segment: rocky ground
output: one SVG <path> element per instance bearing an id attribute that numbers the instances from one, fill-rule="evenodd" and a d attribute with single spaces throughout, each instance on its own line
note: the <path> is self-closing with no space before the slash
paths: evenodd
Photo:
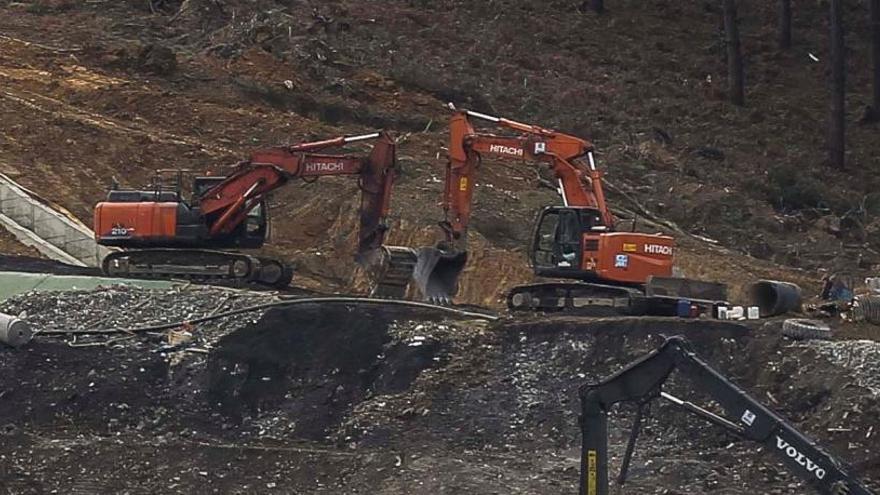
<path id="1" fill-rule="evenodd" d="M 0 350 L 1 478 L 8 493 L 411 493 L 419 489 L 440 493 L 574 493 L 578 475 L 577 386 L 603 377 L 662 342 L 662 335 L 685 334 L 703 356 L 744 388 L 847 461 L 876 489 L 880 476 L 875 427 L 880 404 L 876 381 L 880 350 L 875 343 L 857 340 L 799 343 L 782 338 L 775 324 L 755 325 L 694 320 L 546 318 L 489 322 L 401 307 L 332 304 L 283 306 L 223 317 L 227 311 L 280 301 L 277 295 L 185 286 L 162 291 L 116 287 L 90 292 L 23 295 L 2 303 L 0 311 L 25 315 L 42 334 L 28 348 Z M 745 493 L 798 494 L 808 492 L 770 455 L 666 404 L 655 404 L 647 419 L 625 493 Z M 613 470 L 619 461 L 632 416 L 632 406 L 621 406 L 612 419 Z M 136 330 L 210 315 L 222 317 L 203 324 L 184 324 L 171 330 L 191 332 L 193 340 L 169 341 L 169 331 Z M 676 377 L 666 390 L 677 396 L 706 404 L 684 377 Z M 95 334 L 111 328 L 122 333 Z"/>

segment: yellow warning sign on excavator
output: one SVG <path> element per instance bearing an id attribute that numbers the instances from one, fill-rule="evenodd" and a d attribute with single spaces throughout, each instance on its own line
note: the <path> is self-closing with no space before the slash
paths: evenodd
<path id="1" fill-rule="evenodd" d="M 462 192 L 467 190 L 468 186 L 468 181 L 467 177 L 461 177 L 459 187 Z"/>
<path id="2" fill-rule="evenodd" d="M 586 483 L 586 491 L 587 495 L 597 495 L 597 452 L 594 450 L 589 450 L 587 454 L 587 473 L 585 481 Z"/>

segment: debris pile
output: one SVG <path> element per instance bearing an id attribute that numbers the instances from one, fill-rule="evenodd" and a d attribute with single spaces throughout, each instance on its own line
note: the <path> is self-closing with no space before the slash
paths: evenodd
<path id="1" fill-rule="evenodd" d="M 322 306 L 311 303 L 273 310 L 243 331 L 231 333 L 220 339 L 208 362 L 208 395 L 226 418 L 261 436 L 323 440 L 329 439 L 354 407 L 368 399 L 407 391 L 422 371 L 440 364 L 443 345 L 426 331 L 428 327 L 449 329 L 451 325 L 442 325 L 429 321 L 402 324 L 414 330 L 405 335 L 398 323 L 392 334 L 391 325 L 395 320 L 405 322 L 415 317 L 412 309 L 397 307 L 357 307 L 342 305 Z"/>
<path id="2" fill-rule="evenodd" d="M 868 340 L 851 340 L 834 342 L 820 341 L 813 342 L 808 346 L 822 356 L 829 360 L 834 365 L 849 371 L 852 382 L 857 385 L 871 391 L 874 396 L 880 397 L 880 342 Z"/>
<path id="3" fill-rule="evenodd" d="M 187 322 L 195 319 L 277 300 L 273 294 L 243 291 L 204 286 L 182 285 L 165 290 L 147 289 L 123 285 L 112 285 L 93 290 L 30 292 L 10 298 L 0 303 L 0 312 L 18 316 L 28 322 L 37 333 L 69 333 L 72 345 L 97 345 L 126 342 L 135 345 L 149 339 L 167 342 L 167 334 L 163 332 L 145 332 L 146 339 L 136 339 L 126 331 L 147 327 L 180 323 L 176 330 L 190 331 L 195 338 L 189 343 L 208 349 L 223 335 L 257 320 L 263 313 L 259 311 L 208 321 L 195 327 Z"/>
<path id="4" fill-rule="evenodd" d="M 394 495 L 427 489 L 440 493 L 496 493 L 500 484 L 525 493 L 574 492 L 578 475 L 578 387 L 618 370 L 624 363 L 655 347 L 663 335 L 686 334 L 702 355 L 748 390 L 759 391 L 776 407 L 847 459 L 857 459 L 873 440 L 868 429 L 875 409 L 855 386 L 809 396 L 816 399 L 798 403 L 812 389 L 826 390 L 814 377 L 837 380 L 849 372 L 846 362 L 870 375 L 869 354 L 835 360 L 816 359 L 817 344 L 783 347 L 777 332 L 763 332 L 760 342 L 740 323 L 712 320 L 536 318 L 532 321 L 447 320 L 444 313 L 391 305 L 365 306 L 305 303 L 215 320 L 189 328 L 193 339 L 182 350 L 169 348 L 168 332 L 90 336 L 92 346 L 70 348 L 66 342 L 40 335 L 26 351 L 0 352 L 5 381 L 0 381 L 0 418 L 20 426 L 0 444 L 0 470 L 19 473 L 18 466 L 50 466 L 59 478 L 40 477 L 46 492 L 70 488 L 70 479 L 100 479 L 101 492 L 168 489 L 197 492 L 208 483 L 225 493 L 274 486 L 285 492 L 354 493 L 365 488 Z M 790 494 L 805 490 L 768 456 L 755 456 L 755 446 L 732 439 L 697 420 L 659 405 L 646 424 L 631 474 L 633 493 L 714 493 L 722 485 L 733 491 Z M 274 300 L 275 295 L 181 286 L 166 291 L 108 286 L 98 290 L 31 294 L 6 301 L 0 309 L 13 314 L 24 312 L 37 330 L 68 329 L 82 338 L 87 330 L 172 323 Z M 614 413 L 613 455 L 622 455 L 632 411 L 623 407 Z M 56 448 L 42 449 L 32 443 L 50 429 L 52 439 L 76 438 L 67 457 L 55 459 Z M 128 472 L 144 472 L 144 478 L 121 479 L 99 459 L 122 458 Z M 668 390 L 678 397 L 694 400 L 689 384 L 677 383 Z M 751 375 L 742 362 L 766 362 Z M 195 347 L 207 349 L 209 354 L 185 352 Z M 826 407 L 842 413 L 829 420 Z M 30 474 L 18 474 L 23 481 L 36 479 Z"/>

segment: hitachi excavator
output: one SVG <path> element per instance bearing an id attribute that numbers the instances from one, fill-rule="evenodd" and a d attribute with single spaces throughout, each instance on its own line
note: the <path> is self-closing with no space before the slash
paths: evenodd
<path id="1" fill-rule="evenodd" d="M 384 297 L 403 297 L 416 260 L 411 249 L 383 245 L 393 182 L 398 172 L 395 140 L 385 132 L 374 133 L 258 150 L 226 177 L 196 177 L 193 181 L 191 201 L 184 201 L 181 190 L 181 172 L 171 187 L 157 181 L 147 190 L 110 190 L 107 200 L 95 206 L 94 229 L 98 244 L 125 248 L 105 257 L 102 268 L 107 275 L 158 278 L 219 279 L 259 283 L 279 287 L 288 286 L 293 274 L 291 268 L 279 260 L 222 249 L 260 248 L 267 239 L 269 229 L 267 195 L 297 178 L 308 182 L 326 176 L 348 175 L 356 177 L 362 192 L 359 214 L 360 227 L 356 260 L 368 269 L 374 284 L 372 295 Z M 324 150 L 364 141 L 375 141 L 371 153 L 365 157 L 346 154 L 325 154 Z"/>
<path id="2" fill-rule="evenodd" d="M 593 314 L 670 314 L 682 298 L 709 304 L 727 299 L 724 285 L 672 277 L 674 240 L 666 235 L 616 231 L 616 222 L 607 205 L 602 186 L 602 173 L 596 167 L 592 144 L 585 140 L 549 129 L 470 111 L 456 111 L 450 120 L 448 161 L 443 202 L 446 220 L 440 224 L 446 236 L 437 246 L 420 249 L 413 278 L 427 300 L 449 301 L 457 292 L 459 275 L 467 260 L 467 236 L 477 169 L 483 156 L 533 162 L 547 166 L 556 179 L 563 205 L 543 208 L 535 224 L 530 252 L 532 266 L 537 276 L 578 280 L 547 282 L 514 287 L 508 295 L 508 307 L 515 311 L 569 311 Z M 472 122 L 474 118 L 514 132 L 510 135 L 499 135 L 477 131 Z"/>

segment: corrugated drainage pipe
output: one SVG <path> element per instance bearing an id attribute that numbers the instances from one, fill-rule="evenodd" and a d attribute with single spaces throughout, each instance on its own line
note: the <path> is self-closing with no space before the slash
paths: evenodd
<path id="1" fill-rule="evenodd" d="M 784 314 L 793 311 L 797 311 L 800 309 L 802 300 L 802 291 L 800 287 L 795 284 L 786 282 L 769 280 L 760 280 L 752 285 L 749 291 L 751 299 L 753 305 L 758 306 L 762 317 L 766 317 Z"/>
<path id="2" fill-rule="evenodd" d="M 856 307 L 866 321 L 876 324 L 880 324 L 880 296 L 876 295 L 862 295 L 856 297 Z"/>

